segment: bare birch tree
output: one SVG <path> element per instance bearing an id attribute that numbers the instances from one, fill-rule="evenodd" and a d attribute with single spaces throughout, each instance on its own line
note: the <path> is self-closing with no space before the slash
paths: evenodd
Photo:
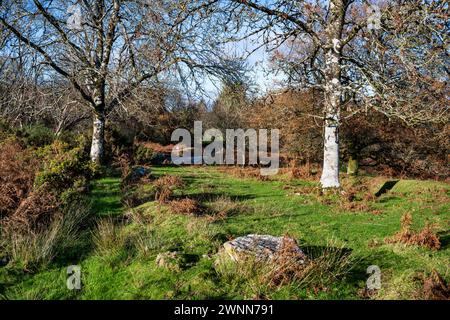
<path id="1" fill-rule="evenodd" d="M 213 33 L 202 30 L 202 21 L 208 17 L 207 9 L 197 1 L 185 0 L 178 1 L 166 0 L 90 0 L 56 1 L 38 0 L 22 1 L 6 0 L 0 4 L 0 23 L 14 38 L 39 54 L 41 64 L 46 66 L 47 77 L 59 77 L 68 82 L 91 109 L 93 116 L 93 134 L 91 150 L 91 160 L 101 162 L 104 151 L 104 140 L 105 122 L 108 114 L 133 94 L 134 90 L 171 72 L 177 72 L 182 81 L 188 81 L 198 69 L 205 72 L 224 71 L 224 61 L 216 51 L 217 44 L 212 37 Z"/>
<path id="2" fill-rule="evenodd" d="M 261 0 L 229 0 L 216 6 L 216 11 L 227 23 L 225 28 L 229 33 L 228 41 L 239 41 L 247 39 L 255 43 L 253 49 L 264 47 L 273 52 L 274 59 L 287 76 L 290 83 L 298 88 L 315 88 L 323 93 L 324 146 L 323 169 L 321 183 L 323 188 L 340 188 L 339 173 L 339 127 L 342 117 L 374 108 L 387 115 L 401 118 L 411 124 L 426 121 L 448 121 L 448 3 L 441 1 L 401 0 L 383 1 L 331 0 L 326 1 L 286 0 L 265 1 Z M 355 110 L 346 110 L 351 106 L 358 106 Z"/>

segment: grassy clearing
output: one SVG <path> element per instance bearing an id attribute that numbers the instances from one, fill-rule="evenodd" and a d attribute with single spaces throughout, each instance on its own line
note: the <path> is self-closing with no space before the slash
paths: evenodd
<path id="1" fill-rule="evenodd" d="M 173 190 L 172 200 L 193 199 L 206 208 L 204 216 L 171 212 L 170 204 L 149 201 L 135 208 L 124 208 L 119 178 L 110 177 L 98 180 L 93 184 L 91 194 L 94 212 L 99 218 L 86 240 L 90 245 L 83 243 L 77 247 L 81 252 L 72 258 L 50 264 L 33 273 L 25 273 L 9 266 L 0 268 L 0 292 L 10 299 L 24 298 L 29 299 L 232 299 L 240 298 L 291 299 L 359 299 L 367 277 L 365 273 L 368 266 L 377 264 L 382 270 L 382 289 L 371 297 L 383 299 L 419 298 L 420 286 L 417 281 L 419 275 L 429 275 L 434 268 L 448 281 L 450 277 L 449 265 L 450 249 L 450 219 L 449 186 L 443 183 L 428 181 L 402 180 L 389 192 L 374 200 L 360 202 L 365 205 L 356 210 L 352 207 L 342 205 L 342 198 L 335 195 L 319 196 L 316 182 L 291 179 L 284 175 L 264 181 L 250 177 L 241 179 L 214 168 L 198 167 L 159 167 L 151 169 L 154 179 L 168 175 L 180 176 L 184 185 Z M 351 252 L 351 270 L 341 277 L 322 283 L 315 281 L 297 281 L 279 286 L 271 286 L 261 279 L 261 269 L 251 266 L 215 265 L 215 256 L 222 243 L 228 239 L 250 233 L 268 234 L 280 236 L 287 234 L 296 239 L 307 254 L 323 257 L 329 251 L 338 248 Z M 406 212 L 413 216 L 413 228 L 421 229 L 428 222 L 434 225 L 441 239 L 441 250 L 433 251 L 424 248 L 399 244 L 387 244 L 384 240 L 400 230 L 400 219 Z M 81 264 L 83 287 L 82 291 L 68 291 L 65 286 L 66 277 L 65 268 L 71 264 Z M 157 254 L 168 251 L 179 252 L 182 262 L 176 271 L 159 267 L 156 262 Z M 382 184 L 382 179 L 366 177 L 371 192 Z"/>

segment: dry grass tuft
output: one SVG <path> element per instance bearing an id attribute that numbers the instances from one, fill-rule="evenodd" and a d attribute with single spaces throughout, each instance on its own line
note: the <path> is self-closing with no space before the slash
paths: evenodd
<path id="1" fill-rule="evenodd" d="M 198 216 L 203 214 L 205 210 L 205 208 L 197 201 L 193 199 L 185 198 L 184 199 L 178 200 L 174 200 L 169 202 L 169 206 L 170 206 L 172 212 L 177 214 L 196 215 Z"/>
<path id="2" fill-rule="evenodd" d="M 262 175 L 261 174 L 261 170 L 260 168 L 248 167 L 239 167 L 235 166 L 237 167 L 224 167 L 220 169 L 220 170 L 237 178 L 242 179 L 252 178 L 261 181 L 268 181 L 270 180 L 268 176 Z"/>
<path id="3" fill-rule="evenodd" d="M 432 250 L 436 250 L 440 249 L 441 244 L 439 239 L 437 235 L 434 231 L 433 225 L 427 223 L 423 229 L 419 232 L 411 231 L 412 219 L 411 214 L 407 213 L 402 216 L 401 221 L 401 230 L 392 237 L 384 239 L 386 243 L 402 243 L 408 245 L 415 245 L 419 246 L 426 247 Z"/>
<path id="4" fill-rule="evenodd" d="M 278 286 L 289 283 L 292 279 L 299 278 L 305 267 L 304 264 L 309 263 L 305 255 L 301 254 L 297 251 L 298 246 L 295 240 L 287 236 L 284 236 L 281 248 L 274 258 L 273 262 L 275 267 L 268 275 L 268 280 L 271 285 Z"/>
<path id="5" fill-rule="evenodd" d="M 207 218 L 210 222 L 221 221 L 232 215 L 240 214 L 245 213 L 250 211 L 251 209 L 238 201 L 225 196 L 221 196 L 213 201 L 212 203 L 208 205 L 208 214 Z"/>
<path id="6" fill-rule="evenodd" d="M 331 243 L 321 251 L 314 254 L 307 253 L 307 258 L 299 255 L 294 249 L 296 244 L 291 241 L 285 241 L 281 250 L 278 255 L 269 261 L 258 259 L 252 256 L 245 256 L 237 262 L 232 261 L 226 254 L 219 254 L 214 266 L 219 275 L 228 283 L 238 285 L 242 285 L 245 291 L 250 291 L 247 295 L 260 298 L 262 297 L 270 299 L 270 295 L 275 291 L 282 289 L 282 287 L 291 286 L 298 288 L 306 288 L 315 292 L 321 291 L 326 291 L 328 287 L 337 281 L 340 281 L 351 269 L 354 264 L 348 251 Z M 306 263 L 299 263 L 302 258 Z"/>
<path id="7" fill-rule="evenodd" d="M 311 288 L 315 290 L 319 288 L 324 289 L 329 285 L 346 275 L 351 270 L 352 264 L 349 252 L 343 248 L 332 245 L 325 247 L 323 251 L 315 257 L 308 255 L 309 258 L 304 257 L 300 257 L 294 252 L 295 244 L 293 243 L 285 242 L 282 249 L 279 254 L 273 262 L 273 270 L 266 275 L 271 287 L 277 287 L 291 283 L 297 283 L 298 286 Z M 306 259 L 304 264 L 299 264 L 299 259 Z"/>
<path id="8" fill-rule="evenodd" d="M 29 270 L 40 265 L 45 265 L 49 263 L 58 255 L 65 252 L 74 242 L 78 240 L 80 228 L 85 224 L 89 215 L 88 207 L 84 204 L 78 204 L 67 207 L 64 211 L 53 218 L 48 226 L 39 230 L 30 230 L 19 232 L 9 229 L 3 230 L 2 239 L 7 241 L 6 245 L 7 251 L 11 257 L 11 260 L 16 264 L 21 264 L 25 270 Z"/>
<path id="9" fill-rule="evenodd" d="M 102 255 L 106 255 L 112 252 L 117 254 L 121 250 L 125 244 L 126 239 L 124 233 L 120 232 L 120 228 L 116 225 L 113 219 L 109 218 L 98 221 L 96 230 L 93 236 L 93 241 L 97 251 Z"/>
<path id="10" fill-rule="evenodd" d="M 155 187 L 155 200 L 161 203 L 167 203 L 173 194 L 175 188 L 183 186 L 184 183 L 180 177 L 171 175 L 166 175 L 158 179 L 153 182 L 153 186 Z"/>

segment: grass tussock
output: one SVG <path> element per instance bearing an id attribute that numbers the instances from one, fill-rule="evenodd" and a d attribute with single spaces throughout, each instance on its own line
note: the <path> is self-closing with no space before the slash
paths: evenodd
<path id="1" fill-rule="evenodd" d="M 112 218 L 105 218 L 98 221 L 96 229 L 93 232 L 93 241 L 97 254 L 107 261 L 116 263 L 123 257 L 125 261 L 127 258 L 136 254 L 142 257 L 147 257 L 164 249 L 167 243 L 166 239 L 150 226 L 142 215 L 133 213 L 133 222 L 139 223 L 130 229 L 125 225 L 116 221 Z M 143 219 L 138 222 L 136 219 Z"/>
<path id="2" fill-rule="evenodd" d="M 259 181 L 270 181 L 269 177 L 261 174 L 261 170 L 260 168 L 248 167 L 240 167 L 237 166 L 233 167 L 227 167 L 221 168 L 221 171 L 223 171 L 230 175 L 240 179 L 246 179 L 251 178 L 255 179 Z"/>
<path id="3" fill-rule="evenodd" d="M 100 255 L 107 255 L 113 253 L 117 253 L 124 247 L 126 239 L 125 235 L 120 229 L 118 225 L 110 218 L 105 218 L 107 219 L 102 219 L 97 222 L 97 226 L 94 232 L 93 236 L 93 240 L 95 247 L 97 251 Z"/>
<path id="4" fill-rule="evenodd" d="M 235 215 L 248 213 L 250 210 L 250 208 L 242 204 L 237 201 L 235 201 L 229 197 L 222 196 L 212 201 L 208 206 L 209 212 L 208 216 L 208 220 L 212 222 L 224 220 L 229 217 Z"/>
<path id="5" fill-rule="evenodd" d="M 154 181 L 153 185 L 155 189 L 155 200 L 161 203 L 167 203 L 173 194 L 175 189 L 184 185 L 183 181 L 180 177 L 172 175 L 166 175 Z"/>
<path id="6" fill-rule="evenodd" d="M 274 259 L 272 272 L 268 273 L 267 278 L 272 287 L 282 286 L 290 283 L 294 283 L 301 287 L 311 288 L 315 290 L 320 289 L 324 289 L 346 275 L 352 269 L 352 262 L 349 251 L 342 247 L 336 247 L 334 243 L 331 243 L 320 252 L 313 253 L 309 254 L 310 258 L 307 259 L 303 265 L 298 263 L 299 258 L 293 249 L 293 244 L 289 242 L 284 242 L 278 256 Z"/>
<path id="7" fill-rule="evenodd" d="M 187 198 L 169 201 L 168 204 L 171 212 L 177 214 L 181 214 L 195 216 L 204 216 L 210 222 L 222 221 L 223 220 L 230 216 L 247 212 L 249 208 L 235 201 L 228 197 L 222 196 L 211 201 L 207 200 L 201 202 L 195 199 Z"/>
<path id="8" fill-rule="evenodd" d="M 162 251 L 166 244 L 166 241 L 162 237 L 158 235 L 158 233 L 152 230 L 144 229 L 135 236 L 134 241 L 134 245 L 140 255 L 146 257 L 153 253 L 157 252 Z"/>
<path id="9" fill-rule="evenodd" d="M 329 287 L 344 278 L 350 271 L 353 267 L 354 263 L 348 251 L 341 247 L 336 247 L 334 242 L 319 252 L 316 252 L 306 259 L 304 263 L 300 263 L 298 259 L 304 259 L 304 257 L 300 257 L 293 248 L 293 244 L 289 242 L 285 242 L 282 249 L 272 260 L 266 261 L 262 261 L 252 256 L 245 256 L 236 263 L 224 254 L 219 254 L 215 264 L 215 270 L 224 282 L 228 283 L 235 287 L 243 289 L 246 293 L 246 298 L 259 299 L 270 299 L 272 294 L 285 288 L 290 288 L 296 291 L 300 289 L 306 289 L 316 293 L 320 291 L 327 291 Z"/>
<path id="10" fill-rule="evenodd" d="M 169 202 L 170 209 L 173 213 L 178 214 L 194 215 L 198 216 L 202 215 L 205 211 L 205 208 L 197 201 L 193 199 L 188 198 L 184 198 L 184 199 L 177 200 L 173 200 Z"/>
<path id="11" fill-rule="evenodd" d="M 402 216 L 401 221 L 401 230 L 392 237 L 384 239 L 386 243 L 402 243 L 406 245 L 415 245 L 428 248 L 432 250 L 436 250 L 440 249 L 441 244 L 439 238 L 433 229 L 435 228 L 428 221 L 421 231 L 417 232 L 411 229 L 412 221 L 412 215 L 409 213 L 407 213 Z"/>
<path id="12" fill-rule="evenodd" d="M 21 232 L 9 229 L 3 230 L 2 238 L 3 246 L 10 257 L 12 264 L 19 265 L 25 270 L 32 270 L 40 266 L 49 264 L 59 255 L 65 253 L 71 245 L 77 241 L 80 235 L 80 229 L 86 225 L 89 217 L 88 206 L 78 204 L 77 206 L 73 205 L 69 207 L 52 219 L 51 223 L 46 228 L 22 230 Z"/>
<path id="13" fill-rule="evenodd" d="M 393 276 L 393 271 L 383 272 L 381 289 L 373 294 L 372 299 L 393 300 L 450 300 L 450 286 L 441 275 L 434 268 L 431 271 L 427 272 L 409 270 L 397 276 Z"/>

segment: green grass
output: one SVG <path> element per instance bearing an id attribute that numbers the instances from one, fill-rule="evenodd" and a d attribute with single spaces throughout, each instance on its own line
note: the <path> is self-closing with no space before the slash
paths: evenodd
<path id="1" fill-rule="evenodd" d="M 80 246 L 80 250 L 89 250 L 79 254 L 80 260 L 69 263 L 81 265 L 83 288 L 79 291 L 69 291 L 65 285 L 66 278 L 64 261 L 55 262 L 33 274 L 28 274 L 9 266 L 0 268 L 0 281 L 3 285 L 3 294 L 10 299 L 233 299 L 262 297 L 272 299 L 360 299 L 359 291 L 365 286 L 367 266 L 378 265 L 382 271 L 382 289 L 376 298 L 413 298 L 416 287 L 413 276 L 422 273 L 428 274 L 434 268 L 449 281 L 450 233 L 450 220 L 449 185 L 432 181 L 401 180 L 392 190 L 370 203 L 371 210 L 354 212 L 342 209 L 337 196 L 319 197 L 312 194 L 297 192 L 303 188 L 315 187 L 317 183 L 279 177 L 263 182 L 252 178 L 238 179 L 212 168 L 202 167 L 155 167 L 151 173 L 157 177 L 167 174 L 180 175 L 187 185 L 176 191 L 175 196 L 192 198 L 211 206 L 220 201 L 233 201 L 238 207 L 225 220 L 211 221 L 206 218 L 172 214 L 168 208 L 151 201 L 133 209 L 134 213 L 145 217 L 145 222 L 129 224 L 117 227 L 112 237 L 112 244 L 98 249 L 94 244 Z M 280 236 L 288 234 L 296 239 L 306 251 L 328 247 L 332 243 L 351 250 L 353 268 L 347 276 L 319 290 L 292 285 L 269 289 L 249 279 L 228 279 L 214 268 L 214 257 L 223 242 L 230 238 L 251 233 L 268 234 Z M 400 245 L 385 244 L 383 240 L 400 229 L 400 217 L 407 212 L 412 214 L 415 228 L 422 228 L 426 222 L 434 223 L 441 237 L 442 248 L 438 251 Z M 121 204 L 120 178 L 105 178 L 93 182 L 91 194 L 93 212 L 100 219 L 118 217 L 127 211 Z M 195 258 L 178 272 L 158 267 L 155 261 L 157 253 L 175 250 Z M 96 231 L 93 227 L 91 241 L 95 242 Z"/>
<path id="2" fill-rule="evenodd" d="M 121 202 L 120 178 L 114 178 L 110 177 L 97 180 L 93 183 L 91 192 L 92 208 L 93 213 L 101 216 L 116 215 L 122 213 L 123 209 Z"/>

